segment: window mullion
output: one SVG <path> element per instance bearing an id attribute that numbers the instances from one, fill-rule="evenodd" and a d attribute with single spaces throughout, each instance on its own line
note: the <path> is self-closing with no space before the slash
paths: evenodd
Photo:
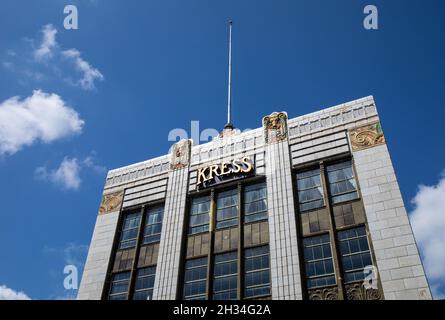
<path id="1" fill-rule="evenodd" d="M 137 267 L 139 255 L 141 244 L 141 242 L 143 238 L 143 230 L 145 225 L 146 215 L 146 208 L 144 204 L 141 208 L 141 217 L 139 223 L 137 236 L 135 248 L 135 253 L 129 281 L 128 292 L 127 291 L 128 300 L 132 300 L 132 294 L 134 290 L 135 283 L 137 274 Z"/>
<path id="2" fill-rule="evenodd" d="M 213 188 L 211 191 L 210 199 L 209 222 L 209 248 L 207 260 L 207 268 L 206 291 L 206 300 L 212 300 L 213 282 L 214 261 L 213 257 L 215 238 L 216 216 L 216 198 L 215 191 Z"/>
<path id="3" fill-rule="evenodd" d="M 323 187 L 324 197 L 328 204 L 326 207 L 328 211 L 328 214 L 330 221 L 329 235 L 331 244 L 331 253 L 333 261 L 334 267 L 334 273 L 336 274 L 338 291 L 338 297 L 340 300 L 344 300 L 344 292 L 342 275 L 337 248 L 338 246 L 336 241 L 335 232 L 336 227 L 335 222 L 333 215 L 332 202 L 329 196 L 329 192 L 327 187 L 328 181 L 325 166 L 323 162 L 320 162 L 320 173 L 321 183 Z"/>
<path id="4" fill-rule="evenodd" d="M 243 238 L 244 232 L 244 207 L 243 203 L 244 199 L 243 192 L 243 187 L 241 183 L 238 183 L 237 189 L 238 193 L 238 208 L 237 212 L 238 216 L 238 249 L 237 260 L 238 258 L 237 265 L 237 299 L 242 301 L 243 297 L 243 275 L 243 255 L 244 243 Z"/>

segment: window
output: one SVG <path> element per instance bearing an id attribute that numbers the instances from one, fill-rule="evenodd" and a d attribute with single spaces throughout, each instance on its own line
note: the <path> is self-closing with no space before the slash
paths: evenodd
<path id="1" fill-rule="evenodd" d="M 190 234 L 194 234 L 208 231 L 209 224 L 210 202 L 210 196 L 201 197 L 192 199 L 192 202 L 190 214 L 189 228 L 188 233 Z"/>
<path id="2" fill-rule="evenodd" d="M 231 190 L 227 191 L 218 194 L 217 199 L 217 219 L 216 228 L 219 229 L 236 225 L 239 223 L 237 218 L 238 214 L 238 193 L 236 188 Z"/>
<path id="3" fill-rule="evenodd" d="M 297 174 L 297 183 L 299 204 L 300 212 L 302 212 L 323 207 L 324 205 L 323 189 L 321 184 L 320 169 L 315 169 L 317 170 L 313 170 L 300 173 Z"/>
<path id="4" fill-rule="evenodd" d="M 112 277 L 109 295 L 108 299 L 111 300 L 127 300 L 128 298 L 128 294 L 127 294 L 129 283 L 130 276 L 130 272 L 128 271 L 129 272 L 125 272 L 114 274 Z"/>
<path id="5" fill-rule="evenodd" d="M 131 248 L 135 246 L 137 238 L 138 230 L 139 225 L 141 216 L 140 212 L 136 212 L 134 213 L 130 213 L 125 215 L 124 221 L 122 227 L 121 238 L 119 244 L 119 249 Z"/>
<path id="6" fill-rule="evenodd" d="M 305 265 L 307 280 L 307 287 L 310 288 L 332 285 L 336 284 L 336 282 L 334 270 L 329 235 L 325 234 L 320 236 L 311 237 L 303 239 L 304 255 Z"/>
<path id="7" fill-rule="evenodd" d="M 372 261 L 369 248 L 365 227 L 361 227 L 338 232 L 338 235 L 341 257 L 344 274 L 345 283 L 363 280 L 364 276 L 363 270 L 367 265 L 372 265 Z"/>
<path id="8" fill-rule="evenodd" d="M 207 257 L 202 258 L 187 260 L 185 266 L 184 286 L 183 295 L 183 300 L 204 300 L 206 297 L 206 288 L 207 266 Z"/>
<path id="9" fill-rule="evenodd" d="M 213 296 L 214 300 L 237 300 L 237 251 L 215 255 L 214 268 Z"/>
<path id="10" fill-rule="evenodd" d="M 270 295 L 270 277 L 269 254 L 269 246 L 262 246 L 245 250 L 245 285 L 244 294 L 245 298 L 250 298 L 261 297 Z"/>
<path id="11" fill-rule="evenodd" d="M 258 184 L 247 186 L 244 191 L 244 220 L 246 223 L 255 221 L 264 220 L 268 218 L 267 205 L 267 201 L 266 184 L 262 183 Z"/>
<path id="12" fill-rule="evenodd" d="M 147 244 L 161 241 L 160 240 L 162 227 L 163 213 L 164 209 L 162 205 L 157 207 L 152 207 L 147 209 L 146 214 L 146 219 L 144 231 L 143 244 Z"/>
<path id="13" fill-rule="evenodd" d="M 156 270 L 156 266 L 139 269 L 137 272 L 137 276 L 135 286 L 135 291 L 133 296 L 133 300 L 150 300 L 152 299 Z"/>
<path id="14" fill-rule="evenodd" d="M 328 166 L 327 167 L 327 171 L 329 183 L 329 187 L 332 201 L 333 204 L 353 200 L 358 198 L 358 194 L 351 161 L 344 162 Z"/>

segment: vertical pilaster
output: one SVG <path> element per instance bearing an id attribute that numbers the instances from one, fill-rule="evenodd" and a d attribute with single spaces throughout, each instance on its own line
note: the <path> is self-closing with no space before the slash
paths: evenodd
<path id="1" fill-rule="evenodd" d="M 183 228 L 186 198 L 188 187 L 189 162 L 190 158 L 191 140 L 181 140 L 172 147 L 171 162 L 165 204 L 163 225 L 161 235 L 160 244 L 153 295 L 153 300 L 172 300 L 176 299 L 177 288 L 180 265 L 181 247 L 181 243 L 183 236 Z"/>
<path id="2" fill-rule="evenodd" d="M 263 123 L 265 142 L 265 150 L 268 210 L 269 215 L 270 247 L 271 262 L 270 266 L 271 270 L 271 275 L 272 299 L 289 300 L 302 299 L 302 295 L 300 271 L 296 223 L 292 182 L 292 176 L 287 129 L 287 115 L 282 112 L 269 115 L 263 119 Z"/>

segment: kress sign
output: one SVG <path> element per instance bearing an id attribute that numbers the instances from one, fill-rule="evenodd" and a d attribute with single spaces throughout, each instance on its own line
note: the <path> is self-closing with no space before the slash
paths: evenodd
<path id="1" fill-rule="evenodd" d="M 249 174 L 254 172 L 254 167 L 253 163 L 249 157 L 244 157 L 240 160 L 235 160 L 228 162 L 224 162 L 218 165 L 212 165 L 205 167 L 199 168 L 197 172 L 197 187 L 205 187 L 227 181 L 235 179 L 241 178 Z"/>

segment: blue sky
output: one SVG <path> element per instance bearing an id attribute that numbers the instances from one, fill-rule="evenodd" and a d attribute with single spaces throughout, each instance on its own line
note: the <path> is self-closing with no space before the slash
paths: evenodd
<path id="1" fill-rule="evenodd" d="M 0 135 L 0 161 L 0 192 L 2 201 L 0 231 L 0 285 L 35 299 L 69 298 L 76 294 L 63 288 L 63 267 L 70 262 L 81 268 L 92 233 L 107 170 L 166 154 L 171 143 L 167 138 L 170 130 L 181 127 L 190 132 L 190 120 L 200 120 L 200 128 L 222 128 L 225 123 L 227 68 L 227 19 L 233 19 L 233 104 L 235 125 L 240 129 L 260 127 L 262 116 L 284 109 L 293 117 L 369 95 L 375 98 L 407 209 L 416 213 L 424 223 L 417 236 L 431 271 L 430 281 L 438 298 L 445 293 L 445 272 L 433 267 L 445 263 L 443 248 L 444 236 L 430 237 L 444 229 L 445 183 L 443 178 L 445 147 L 443 133 L 445 78 L 445 48 L 443 40 L 445 2 L 439 0 L 417 1 L 380 1 L 374 0 L 236 1 L 160 0 L 142 1 L 92 0 L 63 1 L 59 0 L 3 0 L 0 4 L 0 111 Z M 363 8 L 368 4 L 375 4 L 379 11 L 379 31 L 370 31 L 363 28 Z M 63 7 L 73 3 L 78 6 L 79 30 L 63 29 Z M 49 115 L 38 112 L 33 108 L 42 101 L 48 104 Z M 15 106 L 33 118 L 26 120 L 10 110 Z"/>

